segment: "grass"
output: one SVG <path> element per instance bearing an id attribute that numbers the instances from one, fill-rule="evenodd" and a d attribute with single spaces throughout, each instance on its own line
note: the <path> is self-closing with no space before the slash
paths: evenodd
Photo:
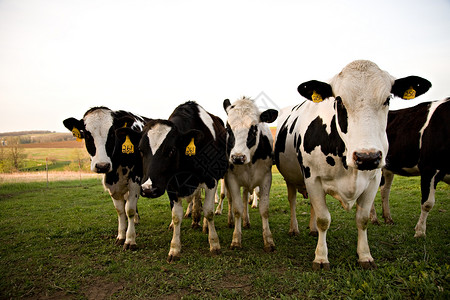
<path id="1" fill-rule="evenodd" d="M 258 210 L 250 209 L 251 228 L 243 230 L 243 250 L 229 250 L 233 230 L 228 228 L 226 215 L 215 217 L 216 228 L 221 242 L 222 255 L 210 256 L 207 238 L 200 230 L 191 229 L 189 219 L 182 222 L 182 257 L 178 262 L 167 264 L 166 259 L 172 234 L 167 228 L 171 217 L 167 196 L 156 199 L 141 198 L 138 203 L 142 221 L 137 227 L 138 250 L 134 252 L 124 251 L 114 244 L 117 228 L 117 217 L 110 198 L 97 179 L 78 181 L 51 182 L 48 188 L 44 182 L 1 184 L 0 189 L 0 262 L 2 269 L 0 276 L 0 298 L 95 299 L 113 298 L 142 299 L 152 298 L 169 299 L 229 298 L 234 299 L 263 298 L 292 299 L 296 298 L 339 299 L 398 299 L 449 298 L 450 217 L 449 212 L 450 187 L 440 182 L 436 195 L 437 201 L 428 218 L 427 238 L 414 239 L 414 227 L 419 215 L 419 178 L 395 177 L 391 199 L 391 211 L 396 225 L 369 225 L 368 236 L 372 254 L 379 268 L 367 272 L 357 265 L 356 246 L 357 234 L 354 209 L 350 212 L 344 211 L 337 200 L 330 198 L 328 204 L 333 221 L 327 237 L 331 271 L 313 272 L 311 267 L 317 239 L 308 235 L 309 203 L 299 197 L 297 212 L 301 235 L 294 237 L 288 237 L 289 215 L 286 188 L 281 176 L 275 173 L 270 206 L 270 224 L 277 249 L 276 253 L 264 253 L 263 248 L 261 222 Z M 377 194 L 377 213 L 381 216 L 380 200 Z"/>
<path id="2" fill-rule="evenodd" d="M 85 149 L 73 148 L 21 148 L 25 157 L 23 161 L 23 165 L 19 171 L 46 171 L 46 159 L 48 159 L 48 169 L 51 171 L 63 171 L 68 170 L 77 171 L 79 168 L 79 160 L 81 160 L 82 168 L 84 170 L 89 170 L 89 156 Z"/>

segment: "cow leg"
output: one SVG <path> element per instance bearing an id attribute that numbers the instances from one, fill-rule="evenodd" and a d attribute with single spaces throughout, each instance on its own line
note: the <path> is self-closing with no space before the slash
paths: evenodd
<path id="1" fill-rule="evenodd" d="M 133 182 L 128 185 L 129 191 L 127 196 L 127 200 L 125 205 L 125 209 L 128 220 L 128 227 L 126 233 L 126 239 L 123 248 L 125 250 L 137 250 L 136 240 L 135 242 L 136 237 L 135 226 L 135 217 L 137 209 L 137 203 L 140 191 L 140 185 Z"/>
<path id="2" fill-rule="evenodd" d="M 118 233 L 115 244 L 119 245 L 123 245 L 125 242 L 126 238 L 126 234 L 127 224 L 125 210 L 125 200 L 123 199 L 116 199 L 112 198 L 118 217 Z"/>
<path id="3" fill-rule="evenodd" d="M 380 191 L 382 203 L 382 213 L 386 224 L 394 224 L 394 222 L 391 216 L 389 204 L 389 197 L 392 184 L 394 177 L 394 173 L 390 171 L 383 169 L 382 174 L 384 178 L 384 184 L 381 186 Z"/>
<path id="4" fill-rule="evenodd" d="M 375 197 L 377 192 L 381 175 L 381 171 L 375 179 L 370 182 L 367 188 L 360 196 L 357 200 L 356 207 L 356 223 L 358 231 L 357 252 L 359 258 L 358 261 L 361 266 L 365 269 L 371 269 L 376 267 L 373 257 L 371 255 L 368 243 L 367 233 L 367 229 L 370 215 L 370 211 Z"/>
<path id="5" fill-rule="evenodd" d="M 421 192 L 422 196 L 421 205 L 421 212 L 420 217 L 415 227 L 415 233 L 414 237 L 426 237 L 426 221 L 429 213 L 433 207 L 435 203 L 435 192 L 437 183 L 445 176 L 439 176 L 439 171 L 421 170 Z"/>
<path id="6" fill-rule="evenodd" d="M 201 188 L 199 188 L 194 192 L 193 196 L 192 207 L 192 211 L 191 215 L 192 219 L 191 228 L 198 228 L 200 227 L 201 213 L 202 205 L 201 192 Z"/>
<path id="7" fill-rule="evenodd" d="M 206 220 L 208 227 L 208 236 L 210 247 L 210 252 L 214 254 L 220 254 L 220 245 L 218 236 L 215 228 L 214 221 L 214 195 L 216 194 L 217 186 L 217 181 L 212 189 L 205 188 L 205 199 L 203 207 L 204 217 Z"/>
<path id="8" fill-rule="evenodd" d="M 227 220 L 228 226 L 229 228 L 233 228 L 234 224 L 234 219 L 233 208 L 232 203 L 233 205 L 232 198 L 231 194 L 227 188 L 228 207 L 228 215 L 227 213 L 228 218 Z"/>
<path id="9" fill-rule="evenodd" d="M 227 179 L 227 188 L 229 192 L 228 197 L 231 202 L 231 206 L 233 211 L 234 221 L 234 229 L 232 241 L 230 248 L 233 249 L 241 249 L 242 226 L 243 202 L 240 193 L 240 187 L 237 182 L 231 182 Z M 247 203 L 244 204 L 247 205 Z"/>
<path id="10" fill-rule="evenodd" d="M 172 213 L 173 235 L 170 246 L 170 248 L 167 260 L 169 263 L 177 260 L 180 258 L 181 244 L 180 234 L 181 224 L 183 218 L 183 214 L 182 199 L 180 198 L 173 203 Z"/>
<path id="11" fill-rule="evenodd" d="M 224 196 L 223 198 L 221 197 L 218 203 L 218 205 L 215 212 L 216 215 L 221 215 L 223 210 L 223 206 Z"/>
<path id="12" fill-rule="evenodd" d="M 289 235 L 291 236 L 295 236 L 299 234 L 298 223 L 296 215 L 296 196 L 297 190 L 295 186 L 287 182 L 286 181 L 288 194 L 288 199 L 290 207 L 290 222 Z"/>
<path id="13" fill-rule="evenodd" d="M 318 238 L 317 245 L 315 253 L 315 258 L 313 262 L 313 270 L 321 270 L 319 269 L 330 270 L 330 265 L 328 259 L 328 250 L 326 240 L 327 231 L 330 225 L 331 221 L 331 216 L 326 205 L 325 195 L 322 188 L 320 184 L 312 184 L 308 189 L 308 194 L 309 192 L 312 208 L 314 209 L 316 222 L 318 231 Z"/>
<path id="14" fill-rule="evenodd" d="M 316 218 L 314 209 L 312 205 L 311 206 L 310 213 L 309 228 L 310 230 L 309 235 L 315 237 L 319 236 L 318 235 L 318 231 L 316 222 Z"/>
<path id="15" fill-rule="evenodd" d="M 266 174 L 266 178 L 260 188 L 260 194 L 261 196 L 259 206 L 259 210 L 262 220 L 263 237 L 264 245 L 264 252 L 271 252 L 275 251 L 275 245 L 273 239 L 272 234 L 270 230 L 268 218 L 269 218 L 269 197 L 272 179 L 271 173 Z"/>
<path id="16" fill-rule="evenodd" d="M 243 205 L 243 227 L 248 229 L 249 228 L 251 227 L 249 218 L 248 203 L 249 203 L 248 200 L 249 191 L 247 188 L 243 188 L 243 194 L 242 192 L 243 198 L 242 197 Z"/>

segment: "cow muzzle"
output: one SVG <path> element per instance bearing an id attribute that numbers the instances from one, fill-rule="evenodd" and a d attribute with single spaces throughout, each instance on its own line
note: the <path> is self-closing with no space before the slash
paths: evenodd
<path id="1" fill-rule="evenodd" d="M 163 195 L 164 194 L 164 190 L 159 189 L 155 187 L 150 187 L 152 188 L 141 188 L 141 196 L 148 198 L 157 198 Z"/>
<path id="2" fill-rule="evenodd" d="M 246 155 L 242 155 L 244 154 L 240 155 L 231 155 L 231 162 L 236 165 L 242 165 L 246 163 Z"/>
<path id="3" fill-rule="evenodd" d="M 381 151 L 365 152 L 356 152 L 356 150 L 353 154 L 353 159 L 358 170 L 373 170 L 377 168 L 381 167 L 382 156 L 382 152 Z"/>
<path id="4" fill-rule="evenodd" d="M 95 172 L 100 173 L 106 173 L 110 171 L 111 171 L 111 164 L 109 163 L 96 163 L 95 166 Z"/>

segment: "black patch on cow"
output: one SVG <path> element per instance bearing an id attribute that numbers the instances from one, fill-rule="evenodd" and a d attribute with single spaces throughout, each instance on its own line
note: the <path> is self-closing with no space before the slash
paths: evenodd
<path id="1" fill-rule="evenodd" d="M 266 135 L 260 134 L 260 136 L 258 146 L 252 158 L 252 163 L 254 164 L 258 159 L 262 159 L 263 160 L 268 158 L 272 158 L 272 148 L 269 139 Z"/>
<path id="2" fill-rule="evenodd" d="M 343 167 L 347 170 L 348 170 L 348 166 L 346 162 L 346 156 L 342 156 L 342 161 Z"/>
<path id="3" fill-rule="evenodd" d="M 294 133 L 294 147 L 296 150 L 297 146 L 297 135 L 298 137 L 297 133 Z"/>
<path id="4" fill-rule="evenodd" d="M 94 140 L 90 132 L 89 131 L 85 131 L 85 145 L 88 152 L 90 156 L 94 157 L 96 153 L 96 149 L 95 145 Z"/>
<path id="5" fill-rule="evenodd" d="M 246 145 L 248 149 L 250 149 L 254 146 L 256 145 L 256 141 L 258 129 L 258 126 L 256 125 L 252 125 L 249 129 L 247 136 L 247 138 Z"/>
<path id="6" fill-rule="evenodd" d="M 280 167 L 279 153 L 285 153 L 286 141 L 288 130 L 286 124 L 289 118 L 287 118 L 281 127 L 276 139 L 275 144 L 274 150 L 275 154 L 275 164 L 276 164 L 279 169 Z"/>
<path id="7" fill-rule="evenodd" d="M 305 152 L 310 153 L 319 145 L 323 154 L 326 155 L 332 154 L 335 156 L 342 156 L 345 150 L 345 145 L 338 133 L 336 127 L 335 116 L 333 116 L 330 126 L 330 134 L 327 133 L 326 129 L 327 125 L 323 123 L 323 119 L 319 116 L 311 122 L 306 131 L 304 137 L 303 143 Z"/>
<path id="8" fill-rule="evenodd" d="M 235 145 L 235 137 L 233 132 L 228 122 L 227 121 L 227 125 L 226 129 L 227 133 L 227 138 L 226 149 L 227 157 L 229 157 L 231 153 L 231 151 Z"/>
<path id="9" fill-rule="evenodd" d="M 304 166 L 303 171 L 305 178 L 307 178 L 311 177 L 311 172 L 309 167 L 305 167 Z"/>
<path id="10" fill-rule="evenodd" d="M 293 131 L 294 131 L 296 123 L 298 119 L 298 118 L 297 116 L 291 124 L 291 126 L 289 130 L 289 132 L 291 135 Z"/>
<path id="11" fill-rule="evenodd" d="M 335 161 L 332 157 L 328 156 L 326 157 L 326 161 L 330 166 L 334 166 L 335 165 Z"/>
<path id="12" fill-rule="evenodd" d="M 348 117 L 347 110 L 341 98 L 342 97 L 336 97 L 335 106 L 338 122 L 340 128 L 343 133 L 347 133 L 348 127 Z"/>
<path id="13" fill-rule="evenodd" d="M 385 183 L 385 177 L 386 176 L 382 175 L 379 186 L 382 187 Z"/>
<path id="14" fill-rule="evenodd" d="M 108 157 L 112 157 L 112 156 L 114 149 L 116 140 L 114 139 L 116 138 L 115 133 L 115 129 L 111 126 L 108 132 L 108 134 L 105 146 L 106 152 L 108 156 Z"/>

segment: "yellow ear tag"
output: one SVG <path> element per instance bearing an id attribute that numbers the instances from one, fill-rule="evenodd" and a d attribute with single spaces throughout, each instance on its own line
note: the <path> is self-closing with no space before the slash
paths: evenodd
<path id="1" fill-rule="evenodd" d="M 196 147 L 194 143 L 194 138 L 192 138 L 189 144 L 186 148 L 185 155 L 191 156 L 196 154 Z"/>
<path id="2" fill-rule="evenodd" d="M 131 141 L 128 135 L 127 134 L 125 142 L 122 145 L 122 153 L 123 153 L 127 154 L 134 153 L 134 146 Z"/>
<path id="3" fill-rule="evenodd" d="M 406 90 L 403 96 L 403 99 L 408 100 L 414 99 L 416 95 L 416 91 L 412 88 L 414 87 L 411 87 L 407 90 Z"/>
<path id="4" fill-rule="evenodd" d="M 81 139 L 81 134 L 79 130 L 77 128 L 73 127 L 72 132 L 74 137 L 76 137 L 76 141 L 81 142 L 82 138 Z"/>
<path id="5" fill-rule="evenodd" d="M 320 94 L 319 94 L 315 91 L 314 90 L 312 96 L 312 100 L 314 103 L 318 103 L 323 101 L 323 100 Z"/>

